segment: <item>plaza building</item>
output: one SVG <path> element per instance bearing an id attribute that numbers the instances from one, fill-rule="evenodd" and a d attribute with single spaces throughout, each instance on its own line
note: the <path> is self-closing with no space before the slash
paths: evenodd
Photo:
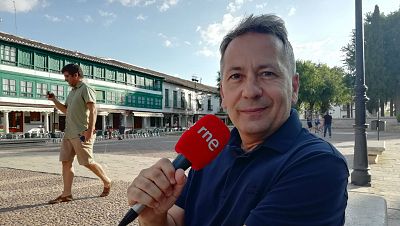
<path id="1" fill-rule="evenodd" d="M 128 130 L 167 127 L 186 128 L 204 115 L 220 113 L 221 118 L 226 119 L 226 115 L 219 107 L 219 100 L 217 88 L 201 84 L 197 82 L 185 80 L 116 60 L 97 57 L 57 47 L 9 34 L 0 32 L 0 134 L 25 134 L 38 130 L 45 133 L 65 130 L 65 115 L 55 109 L 53 103 L 46 98 L 47 91 L 53 92 L 61 102 L 65 101 L 70 89 L 61 72 L 63 66 L 70 63 L 75 63 L 81 66 L 86 82 L 96 90 L 98 114 L 95 128 L 100 131 L 115 130 Z"/>

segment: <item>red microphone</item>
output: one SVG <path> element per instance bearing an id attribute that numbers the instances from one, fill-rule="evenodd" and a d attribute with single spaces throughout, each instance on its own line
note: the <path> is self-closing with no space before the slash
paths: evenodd
<path id="1" fill-rule="evenodd" d="M 221 119 L 220 119 L 214 115 L 206 115 L 198 121 L 188 130 L 183 133 L 175 146 L 175 150 L 179 154 L 172 163 L 175 169 L 180 169 L 187 170 L 191 165 L 194 170 L 200 170 L 208 164 L 221 152 L 223 148 L 228 142 L 230 135 L 230 131 Z M 127 225 L 135 219 L 146 206 L 142 204 L 134 204 L 118 225 L 123 226 Z"/>

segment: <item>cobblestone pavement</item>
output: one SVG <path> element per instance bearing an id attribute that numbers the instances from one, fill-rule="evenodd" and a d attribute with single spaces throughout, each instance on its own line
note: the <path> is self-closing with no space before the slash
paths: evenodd
<path id="1" fill-rule="evenodd" d="M 102 188 L 101 182 L 90 172 L 85 167 L 75 165 L 75 178 L 73 188 L 73 194 L 76 201 L 48 206 L 47 201 L 59 195 L 62 189 L 61 173 L 61 167 L 58 161 L 58 146 L 38 147 L 27 149 L 17 149 L 0 150 L 0 225 L 116 225 L 126 212 L 128 208 L 126 198 L 126 188 L 140 170 L 154 163 L 161 157 L 173 158 L 177 155 L 171 150 L 178 137 L 172 138 L 157 138 L 127 141 L 99 142 L 95 147 L 95 160 L 103 165 L 107 173 L 114 181 L 113 188 L 109 197 L 103 198 L 97 198 Z M 372 179 L 371 187 L 360 187 L 349 184 L 348 188 L 349 192 L 370 193 L 385 197 L 388 205 L 388 220 L 389 226 L 400 226 L 400 137 L 398 133 L 383 133 L 380 138 L 386 142 L 386 150 L 380 158 L 378 164 L 370 165 L 370 172 Z M 348 161 L 350 172 L 352 168 L 354 148 L 354 135 L 352 130 L 334 131 L 333 138 L 329 140 L 344 154 Z M 368 132 L 368 140 L 376 140 L 376 133 Z M 137 226 L 137 221 L 132 224 Z"/>
<path id="2" fill-rule="evenodd" d="M 62 185 L 60 175 L 13 169 L 0 168 L 0 225 L 104 225 L 117 225 L 127 211 L 126 190 L 129 183 L 121 181 L 114 181 L 112 191 L 108 197 L 102 198 L 98 197 L 102 190 L 102 184 L 96 179 L 81 177 L 75 177 L 74 182 L 74 201 L 65 203 L 50 205 L 47 201 L 57 197 L 62 189 Z M 130 225 L 139 225 L 136 221 Z"/>

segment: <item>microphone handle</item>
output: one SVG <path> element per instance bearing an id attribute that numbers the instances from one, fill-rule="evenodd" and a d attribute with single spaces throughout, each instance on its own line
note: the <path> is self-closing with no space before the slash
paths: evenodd
<path id="1" fill-rule="evenodd" d="M 142 204 L 138 203 L 131 207 L 124 217 L 118 225 L 119 226 L 125 226 L 127 225 L 137 218 L 138 216 L 143 210 L 146 206 Z M 172 163 L 175 169 L 181 169 L 185 170 L 189 168 L 191 165 L 190 161 L 185 158 L 182 154 L 179 154 L 174 160 Z"/>

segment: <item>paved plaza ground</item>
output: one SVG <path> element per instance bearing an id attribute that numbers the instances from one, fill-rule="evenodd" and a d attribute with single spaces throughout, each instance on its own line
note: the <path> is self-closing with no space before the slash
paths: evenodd
<path id="1" fill-rule="evenodd" d="M 116 225 L 128 209 L 126 197 L 126 188 L 140 170 L 154 163 L 161 157 L 174 158 L 177 154 L 172 150 L 179 136 L 164 136 L 162 137 L 139 138 L 130 140 L 99 141 L 95 146 L 95 158 L 105 169 L 114 182 L 110 196 L 103 198 L 98 197 L 102 189 L 102 183 L 91 173 L 83 167 L 75 165 L 75 177 L 73 191 L 75 201 L 67 203 L 48 205 L 47 201 L 59 195 L 62 189 L 61 168 L 58 158 L 58 144 L 50 144 L 45 146 L 14 148 L 0 148 L 0 225 Z M 371 169 L 372 181 L 371 187 L 360 187 L 349 184 L 348 188 L 349 192 L 368 193 L 383 196 L 387 200 L 388 208 L 389 226 L 400 226 L 400 137 L 398 133 L 380 133 L 380 140 L 385 140 L 387 149 L 380 158 L 378 164 L 370 165 Z M 346 156 L 351 172 L 354 148 L 354 135 L 352 130 L 334 131 L 332 139 L 328 139 Z M 376 140 L 376 133 L 368 131 L 368 140 Z M 136 221 L 131 225 L 137 225 Z"/>

